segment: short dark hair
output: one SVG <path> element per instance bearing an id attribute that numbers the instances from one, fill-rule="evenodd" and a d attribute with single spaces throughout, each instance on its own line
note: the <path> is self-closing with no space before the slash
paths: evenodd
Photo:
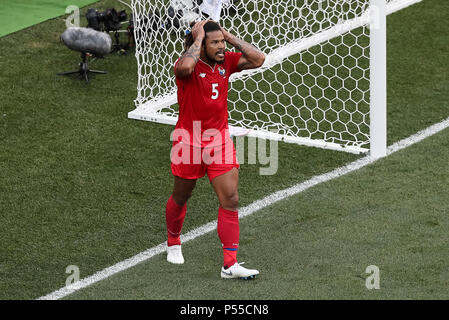
<path id="1" fill-rule="evenodd" d="M 194 42 L 193 37 L 191 30 L 196 23 L 197 22 L 193 22 L 190 24 L 190 28 L 186 34 L 184 42 L 184 51 L 188 50 L 193 43 Z M 206 36 L 208 32 L 218 31 L 222 31 L 220 26 L 217 22 L 210 20 L 203 27 L 206 34 Z"/>
<path id="2" fill-rule="evenodd" d="M 221 28 L 217 22 L 210 20 L 204 25 L 204 29 L 205 33 L 216 31 L 221 31 Z"/>

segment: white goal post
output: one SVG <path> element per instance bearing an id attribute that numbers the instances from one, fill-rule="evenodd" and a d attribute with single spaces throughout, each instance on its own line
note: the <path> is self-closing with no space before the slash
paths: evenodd
<path id="1" fill-rule="evenodd" d="M 373 158 L 386 156 L 386 16 L 422 0 L 218 0 L 222 5 L 219 23 L 230 32 L 256 46 L 266 54 L 266 60 L 261 68 L 239 72 L 230 77 L 228 103 L 230 128 L 244 128 L 249 130 L 249 136 L 280 140 L 287 142 L 355 153 L 370 153 Z M 128 113 L 129 118 L 175 125 L 177 118 L 178 107 L 173 67 L 175 61 L 182 54 L 184 35 L 188 22 L 208 17 L 201 9 L 199 0 L 130 0 L 133 13 L 138 71 L 137 97 L 135 101 L 136 109 Z"/>

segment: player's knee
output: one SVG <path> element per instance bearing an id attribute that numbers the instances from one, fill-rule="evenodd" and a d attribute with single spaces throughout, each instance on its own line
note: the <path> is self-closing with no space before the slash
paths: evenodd
<path id="1" fill-rule="evenodd" d="M 221 205 L 224 209 L 232 211 L 237 211 L 239 206 L 239 199 L 238 192 L 234 192 L 224 197 L 224 198 Z"/>
<path id="2" fill-rule="evenodd" d="M 187 192 L 189 193 L 173 193 L 172 196 L 173 200 L 179 205 L 184 205 L 192 195 L 192 192 Z"/>

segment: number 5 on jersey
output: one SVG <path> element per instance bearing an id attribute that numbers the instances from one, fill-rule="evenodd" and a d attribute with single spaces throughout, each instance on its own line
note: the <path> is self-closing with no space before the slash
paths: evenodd
<path id="1" fill-rule="evenodd" d="M 217 87 L 218 87 L 218 83 L 212 83 L 212 94 L 211 99 L 213 99 L 214 100 L 218 98 L 219 94 Z"/>

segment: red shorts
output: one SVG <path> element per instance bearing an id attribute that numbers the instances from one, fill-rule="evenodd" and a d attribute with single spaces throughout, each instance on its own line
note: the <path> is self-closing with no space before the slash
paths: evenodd
<path id="1" fill-rule="evenodd" d="M 171 166 L 172 174 L 181 178 L 188 179 L 197 179 L 202 177 L 207 173 L 209 179 L 211 182 L 214 178 L 227 172 L 234 168 L 240 168 L 236 156 L 236 151 L 232 140 L 229 138 L 225 144 L 213 147 L 195 147 L 176 141 L 173 144 L 171 152 Z"/>

